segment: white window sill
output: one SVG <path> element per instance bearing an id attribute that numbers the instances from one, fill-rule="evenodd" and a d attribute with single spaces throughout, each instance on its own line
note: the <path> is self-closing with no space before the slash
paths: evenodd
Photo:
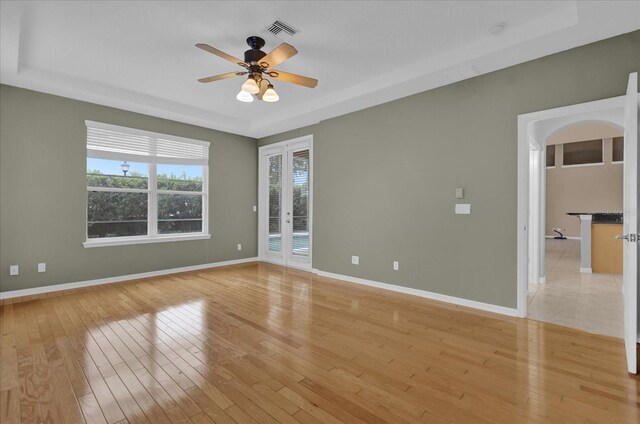
<path id="1" fill-rule="evenodd" d="M 142 244 L 170 242 L 198 240 L 211 239 L 211 234 L 202 234 L 193 234 L 171 235 L 152 237 L 141 236 L 135 237 L 124 237 L 102 238 L 90 239 L 83 243 L 84 248 L 102 247 L 128 245 Z"/>

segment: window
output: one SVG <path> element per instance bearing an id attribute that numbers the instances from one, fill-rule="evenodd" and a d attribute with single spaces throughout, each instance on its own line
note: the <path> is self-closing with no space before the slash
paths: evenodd
<path id="1" fill-rule="evenodd" d="M 563 166 L 594 164 L 603 164 L 603 143 L 601 138 L 596 140 L 592 140 L 576 142 L 566 143 L 563 146 Z"/>
<path id="2" fill-rule="evenodd" d="M 555 165 L 555 154 L 556 146 L 554 145 L 547 145 L 546 148 L 546 167 L 554 167 Z"/>
<path id="3" fill-rule="evenodd" d="M 208 175 L 208 142 L 183 138 L 87 121 L 87 240 L 84 247 L 209 238 L 207 221 Z"/>
<path id="4" fill-rule="evenodd" d="M 624 137 L 614 137 L 612 143 L 613 146 L 612 159 L 613 162 L 623 162 L 624 158 Z"/>

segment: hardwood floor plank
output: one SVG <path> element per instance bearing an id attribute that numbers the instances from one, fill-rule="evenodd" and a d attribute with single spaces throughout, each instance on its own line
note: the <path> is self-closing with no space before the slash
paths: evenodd
<path id="1" fill-rule="evenodd" d="M 118 375 L 135 401 L 151 423 L 170 424 L 172 420 L 170 420 L 164 410 L 149 393 L 145 387 L 141 384 L 127 364 L 123 362 L 114 366 Z M 184 422 L 187 416 L 182 415 L 179 420 Z M 173 405 L 169 404 L 165 406 L 168 408 Z"/>
<path id="2" fill-rule="evenodd" d="M 20 404 L 19 389 L 18 366 L 16 344 L 14 313 L 14 308 L 13 304 L 7 304 L 0 315 L 0 423 L 20 423 Z"/>
<path id="3" fill-rule="evenodd" d="M 19 322 L 15 327 L 17 342 L 17 353 L 16 357 L 18 373 L 20 413 L 20 423 L 38 423 L 42 422 L 38 402 L 37 381 L 31 344 L 27 324 L 30 319 L 31 314 L 24 311 L 30 307 L 29 303 L 19 304 L 17 308 Z"/>
<path id="4" fill-rule="evenodd" d="M 233 419 L 235 423 L 240 424 L 259 424 L 259 421 L 254 420 L 249 414 L 244 411 L 239 407 L 235 405 L 231 406 L 233 407 L 228 408 L 227 412 Z"/>
<path id="5" fill-rule="evenodd" d="M 185 391 L 188 395 L 206 414 L 210 418 L 217 424 L 234 424 L 234 420 L 221 408 L 214 402 L 201 390 L 195 386 Z"/>
<path id="6" fill-rule="evenodd" d="M 93 394 L 89 394 L 79 397 L 78 400 L 79 404 L 84 416 L 87 423 L 96 424 L 106 424 L 107 422 L 105 418 L 95 397 Z"/>
<path id="7" fill-rule="evenodd" d="M 117 374 L 105 378 L 106 383 L 113 394 L 128 421 L 133 424 L 142 423 L 149 424 L 150 422 L 136 401 L 134 397 L 128 390 Z"/>
<path id="8" fill-rule="evenodd" d="M 215 422 L 209 418 L 206 414 L 202 413 L 200 413 L 190 418 L 193 424 L 215 424 Z"/>

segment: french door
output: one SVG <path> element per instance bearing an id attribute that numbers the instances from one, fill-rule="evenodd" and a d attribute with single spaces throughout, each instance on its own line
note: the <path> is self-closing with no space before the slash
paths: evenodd
<path id="1" fill-rule="evenodd" d="M 259 253 L 262 260 L 294 268 L 311 269 L 312 237 L 311 217 L 312 213 L 312 137 L 308 136 L 260 148 L 259 177 Z"/>

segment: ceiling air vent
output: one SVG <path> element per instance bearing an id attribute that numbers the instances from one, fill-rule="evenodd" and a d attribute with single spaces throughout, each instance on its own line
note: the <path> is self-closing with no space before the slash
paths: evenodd
<path id="1" fill-rule="evenodd" d="M 264 32 L 266 32 L 276 36 L 277 37 L 284 40 L 288 40 L 289 39 L 299 32 L 299 30 L 284 22 L 280 20 L 277 20 L 267 27 Z"/>

